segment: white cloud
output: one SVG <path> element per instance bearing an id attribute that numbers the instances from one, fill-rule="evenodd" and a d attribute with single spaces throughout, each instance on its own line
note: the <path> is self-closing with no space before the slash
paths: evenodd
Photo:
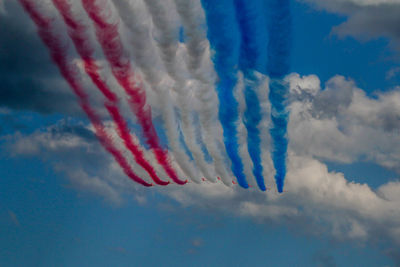
<path id="1" fill-rule="evenodd" d="M 400 218 L 399 198 L 389 200 L 384 198 L 381 191 L 390 192 L 395 195 L 400 193 L 399 183 L 393 182 L 384 186 L 376 192 L 372 190 L 366 185 L 350 183 L 339 173 L 330 173 L 324 164 L 314 159 L 296 156 L 292 154 L 289 159 L 289 169 L 286 187 L 287 193 L 280 195 L 272 192 L 262 193 L 255 190 L 245 190 L 238 188 L 228 188 L 221 185 L 190 185 L 183 188 L 172 188 L 162 191 L 183 205 L 193 205 L 206 209 L 216 209 L 222 212 L 228 211 L 237 215 L 249 217 L 261 222 L 273 222 L 286 223 L 300 230 L 313 233 L 317 235 L 329 233 L 337 239 L 351 239 L 362 240 L 379 237 L 372 234 L 376 232 L 383 233 L 384 237 L 389 237 L 399 229 L 397 223 Z M 396 241 L 400 237 L 398 234 L 395 239 Z"/>
<path id="2" fill-rule="evenodd" d="M 332 0 L 328 1 L 322 0 L 310 0 L 322 5 L 332 5 L 330 6 L 338 5 L 342 5 L 351 4 L 363 7 L 366 6 L 375 6 L 387 4 L 400 4 L 400 0 Z"/>
<path id="3" fill-rule="evenodd" d="M 98 194 L 113 203 L 118 204 L 122 202 L 122 198 L 121 193 L 127 190 L 131 192 L 136 190 L 137 186 L 128 179 L 124 175 L 117 163 L 113 161 L 111 156 L 105 152 L 94 136 L 93 128 L 80 125 L 69 125 L 67 121 L 62 120 L 57 124 L 44 129 L 38 130 L 28 135 L 24 135 L 18 132 L 13 135 L 3 136 L 0 141 L 4 142 L 6 148 L 12 156 L 37 157 L 50 163 L 58 173 L 64 174 L 69 180 L 74 188 L 85 191 Z M 145 172 L 140 169 L 129 157 L 130 155 L 125 150 L 125 155 L 138 174 L 145 179 L 148 178 Z M 116 133 L 109 131 L 117 146 L 123 147 L 116 137 Z"/>
<path id="4" fill-rule="evenodd" d="M 400 171 L 399 165 L 400 159 L 400 147 L 397 145 L 400 141 L 400 88 L 394 88 L 391 92 L 377 93 L 375 98 L 368 97 L 364 91 L 358 88 L 353 81 L 337 76 L 328 81 L 323 91 L 319 86 L 319 82 L 315 76 L 300 77 L 297 73 L 289 76 L 291 87 L 292 102 L 290 106 L 291 111 L 289 129 L 290 148 L 297 153 L 330 160 L 349 163 L 362 159 L 372 161 L 383 166 Z"/>
<path id="5" fill-rule="evenodd" d="M 56 169 L 65 173 L 75 187 L 85 191 L 94 192 L 118 204 L 122 199 L 122 195 L 128 192 L 135 196 L 141 203 L 145 203 L 147 194 L 156 192 L 168 196 L 182 205 L 248 217 L 260 222 L 285 224 L 300 231 L 317 235 L 327 235 L 340 240 L 363 240 L 387 239 L 400 244 L 400 182 L 392 181 L 374 190 L 367 185 L 350 182 L 341 173 L 329 172 L 326 165 L 317 158 L 350 163 L 364 158 L 390 168 L 398 169 L 400 160 L 399 141 L 400 93 L 398 87 L 391 92 L 379 93 L 373 98 L 369 97 L 350 80 L 337 76 L 331 79 L 322 91 L 318 77 L 312 75 L 302 77 L 297 74 L 293 74 L 288 77 L 291 92 L 290 103 L 291 113 L 289 127 L 290 146 L 285 194 L 279 195 L 273 190 L 264 193 L 254 189 L 244 190 L 237 186 L 227 187 L 220 182 L 216 184 L 206 183 L 199 185 L 191 183 L 183 187 L 174 185 L 166 187 L 158 187 L 148 190 L 136 185 L 126 178 L 113 161 L 85 131 L 72 130 L 62 124 L 26 136 L 19 134 L 9 138 L 10 150 L 16 155 L 40 156 L 57 162 Z M 270 175 L 266 182 L 273 185 Z"/>
<path id="6" fill-rule="evenodd" d="M 116 204 L 121 204 L 122 198 L 119 191 L 111 185 L 104 180 L 96 176 L 90 176 L 82 170 L 78 169 L 79 170 L 69 169 L 64 169 L 61 167 L 57 170 L 67 173 L 69 179 L 72 185 L 76 188 L 80 190 L 85 190 L 85 191 L 94 193 Z"/>
<path id="7" fill-rule="evenodd" d="M 385 36 L 392 38 L 392 44 L 398 49 L 400 49 L 400 30 L 399 32 L 400 19 L 399 15 L 400 11 L 400 1 L 396 0 L 331 0 L 327 1 L 323 0 L 298 0 L 300 1 L 310 3 L 314 6 L 331 12 L 343 14 L 348 16 L 348 20 L 333 29 L 334 33 L 342 37 L 350 35 L 362 39 L 367 39 Z"/>
<path id="8" fill-rule="evenodd" d="M 333 77 L 322 90 L 318 77 L 314 75 L 301 77 L 297 74 L 293 74 L 287 78 L 290 83 L 290 109 L 289 138 L 290 142 L 286 186 L 287 192 L 280 196 L 273 190 L 264 194 L 255 189 L 244 190 L 238 187 L 227 187 L 220 183 L 215 184 L 207 183 L 199 185 L 191 183 L 183 187 L 172 185 L 165 188 L 158 187 L 150 190 L 138 186 L 125 177 L 112 158 L 103 151 L 93 137 L 90 127 L 84 127 L 84 134 L 59 125 L 27 135 L 17 134 L 7 139 L 10 151 L 16 156 L 39 156 L 51 162 L 57 171 L 62 172 L 70 179 L 72 185 L 78 189 L 96 193 L 114 203 L 121 203 L 123 193 L 129 192 L 141 203 L 146 203 L 146 192 L 156 192 L 167 195 L 182 205 L 231 213 L 267 223 L 284 223 L 294 227 L 298 230 L 315 234 L 329 234 L 335 238 L 360 240 L 379 239 L 389 239 L 400 244 L 400 183 L 393 181 L 383 185 L 374 192 L 368 185 L 349 182 L 342 174 L 329 171 L 321 159 L 350 163 L 362 160 L 368 160 L 400 172 L 400 87 L 390 92 L 378 93 L 375 98 L 369 97 L 352 81 L 340 76 Z M 400 10 L 399 1 L 389 0 L 383 1 L 339 0 L 333 1 L 305 0 L 329 11 L 347 14 L 348 20 L 333 30 L 340 36 L 352 35 L 358 37 L 369 38 L 383 35 L 390 36 L 399 41 Z M 265 140 L 263 165 L 270 165 L 268 141 Z M 269 185 L 273 185 L 271 166 L 265 170 Z M 134 167 L 144 177 L 148 176 L 129 159 Z M 146 157 L 154 162 L 153 153 L 146 153 Z M 155 107 L 155 94 L 148 100 Z M 158 168 L 156 172 L 164 172 Z"/>

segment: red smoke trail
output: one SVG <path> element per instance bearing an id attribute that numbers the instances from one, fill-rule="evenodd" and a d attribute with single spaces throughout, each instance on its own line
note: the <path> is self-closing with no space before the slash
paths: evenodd
<path id="1" fill-rule="evenodd" d="M 134 73 L 130 63 L 126 56 L 118 31 L 118 24 L 112 24 L 107 21 L 107 16 L 112 10 L 102 8 L 107 4 L 103 2 L 99 5 L 96 0 L 82 0 L 84 8 L 94 23 L 96 30 L 97 38 L 101 45 L 104 53 L 110 64 L 113 74 L 119 83 L 125 90 L 129 98 L 129 103 L 141 126 L 147 143 L 154 151 L 156 159 L 165 170 L 169 177 L 177 183 L 182 185 L 187 182 L 179 179 L 175 171 L 170 164 L 168 159 L 168 155 L 166 151 L 162 149 L 156 132 L 152 122 L 151 109 L 146 103 L 146 93 L 140 86 L 138 81 L 135 81 Z"/>
<path id="2" fill-rule="evenodd" d="M 156 183 L 160 185 L 167 185 L 171 182 L 167 181 L 167 182 L 161 180 L 157 175 L 155 171 L 151 165 L 147 161 L 144 157 L 143 153 L 137 145 L 133 141 L 128 128 L 125 121 L 121 115 L 116 105 L 111 104 L 111 105 L 106 104 L 106 107 L 116 123 L 118 127 L 119 134 L 124 141 L 126 146 L 134 155 L 136 160 L 138 164 L 144 168 L 149 174 L 154 181 Z"/>
<path id="3" fill-rule="evenodd" d="M 136 162 L 146 170 L 156 184 L 163 185 L 167 185 L 170 183 L 161 180 L 157 175 L 154 169 L 145 158 L 142 151 L 138 145 L 133 142 L 130 132 L 126 122 L 118 109 L 118 100 L 116 95 L 109 89 L 107 84 L 101 77 L 99 73 L 99 67 L 93 58 L 94 50 L 88 41 L 88 37 L 86 33 L 87 29 L 86 25 L 79 22 L 74 16 L 72 12 L 70 3 L 66 0 L 53 0 L 54 5 L 58 9 L 69 29 L 69 34 L 76 48 L 84 63 L 84 67 L 86 72 L 92 81 L 107 99 L 110 102 L 105 105 L 117 126 L 117 131 L 119 135 L 124 142 L 125 145 L 135 158 Z"/>
<path id="4" fill-rule="evenodd" d="M 122 154 L 113 144 L 112 140 L 107 134 L 105 128 L 96 112 L 90 107 L 88 97 L 81 85 L 76 77 L 75 71 L 67 61 L 63 46 L 58 38 L 52 29 L 52 19 L 48 18 L 41 14 L 34 4 L 35 0 L 19 0 L 21 4 L 34 22 L 38 29 L 38 33 L 43 42 L 48 48 L 52 58 L 58 67 L 61 74 L 68 83 L 75 94 L 79 99 L 80 105 L 94 126 L 96 135 L 103 146 L 115 159 L 119 164 L 127 176 L 128 176 L 133 180 L 141 185 L 149 187 L 153 185 L 153 184 L 148 183 L 139 177 L 133 172 L 128 163 Z"/>

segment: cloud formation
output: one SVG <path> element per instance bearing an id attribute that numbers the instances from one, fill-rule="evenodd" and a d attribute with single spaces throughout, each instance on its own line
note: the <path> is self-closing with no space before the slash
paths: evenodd
<path id="1" fill-rule="evenodd" d="M 2 81 L 0 85 L 0 107 L 5 107 L 18 110 L 29 110 L 47 114 L 56 113 L 71 114 L 75 115 L 80 114 L 79 108 L 73 96 L 53 65 L 48 55 L 46 50 L 38 37 L 35 29 L 16 1 L 7 1 L 2 4 L 5 6 L 4 12 L 0 12 L 0 24 L 5 26 L 0 28 L 0 37 L 1 41 L 0 52 L 0 80 Z"/>
<path id="2" fill-rule="evenodd" d="M 374 97 L 369 96 L 351 80 L 341 76 L 332 77 L 322 89 L 318 76 L 312 75 L 302 77 L 296 73 L 286 77 L 290 85 L 289 107 L 291 111 L 288 132 L 290 140 L 286 194 L 279 195 L 273 191 L 262 193 L 255 190 L 244 191 L 237 186 L 227 187 L 219 183 L 188 184 L 182 189 L 174 185 L 156 190 L 184 206 L 228 212 L 264 223 L 283 223 L 307 233 L 318 235 L 328 235 L 336 239 L 361 241 L 387 239 L 400 247 L 400 182 L 393 180 L 374 190 L 367 185 L 351 182 L 340 173 L 329 172 L 323 161 L 327 160 L 350 164 L 359 161 L 373 162 L 400 173 L 400 87 L 384 93 L 376 93 Z M 40 157 L 52 164 L 55 169 L 66 176 L 74 187 L 97 194 L 114 203 L 122 203 L 124 194 L 128 193 L 144 203 L 148 192 L 134 184 L 121 172 L 117 165 L 98 145 L 92 127 L 61 122 L 56 125 L 25 135 L 21 133 L 0 137 L 1 142 L 7 143 L 8 151 L 15 156 Z M 0 78 L 4 79 L 0 92 L 0 106 L 12 110 L 27 110 L 44 113 L 79 114 L 76 102 L 49 61 L 38 63 L 37 58 L 48 58 L 44 48 L 34 33 L 34 29 L 23 20 L 13 20 L 6 15 L 0 16 L 0 22 L 11 26 L 0 28 L 0 35 L 7 53 L 0 53 Z M 398 1 L 328 1 L 304 0 L 327 10 L 348 15 L 348 20 L 334 29 L 336 34 L 371 38 L 383 35 L 393 37 L 394 44 L 400 40 L 398 15 L 400 11 Z M 266 168 L 264 175 L 268 186 L 274 185 L 272 168 Z M 20 10 L 9 1 L 5 6 L 14 14 L 21 14 Z M 130 157 L 130 162 L 144 179 L 149 179 L 146 173 L 140 170 Z M 263 165 L 271 167 L 271 159 L 263 155 Z M 154 158 L 148 150 L 145 155 L 155 163 Z M 158 167 L 157 173 L 165 176 L 165 172 Z M 249 159 L 244 157 L 246 166 L 251 166 Z M 26 41 L 32 49 L 25 52 Z M 268 152 L 269 142 L 264 142 Z M 20 39 L 14 41 L 13 34 Z"/>
<path id="3" fill-rule="evenodd" d="M 341 37 L 352 36 L 364 40 L 381 37 L 387 37 L 392 38 L 391 42 L 396 49 L 400 49 L 400 18 L 398 14 L 400 14 L 400 1 L 396 0 L 332 0 L 328 1 L 318 0 L 300 0 L 300 1 L 309 3 L 318 8 L 327 10 L 327 11 L 345 15 L 348 17 L 346 21 L 336 27 L 332 28 L 334 33 Z"/>
<path id="4" fill-rule="evenodd" d="M 312 75 L 301 77 L 297 74 L 293 74 L 288 77 L 291 85 L 291 114 L 289 126 L 290 144 L 286 193 L 279 195 L 274 190 L 264 193 L 252 189 L 244 191 L 238 187 L 227 187 L 220 183 L 189 184 L 182 188 L 176 186 L 154 189 L 185 206 L 191 206 L 201 209 L 210 209 L 225 213 L 248 217 L 263 223 L 283 223 L 305 233 L 328 236 L 338 240 L 353 240 L 362 241 L 387 239 L 400 246 L 400 196 L 400 182 L 393 180 L 374 190 L 367 185 L 350 182 L 340 173 L 330 172 L 320 158 L 349 163 L 364 159 L 374 161 L 386 167 L 396 169 L 400 161 L 398 145 L 399 141 L 397 120 L 400 114 L 400 92 L 396 89 L 390 92 L 378 94 L 375 98 L 369 97 L 350 80 L 337 76 L 328 81 L 325 89 L 321 90 L 318 77 Z M 52 159 L 56 169 L 65 173 L 75 187 L 97 193 L 116 203 L 121 203 L 123 194 L 128 193 L 140 198 L 146 197 L 148 191 L 141 189 L 126 178 L 107 155 L 97 145 L 90 128 L 61 123 L 42 131 L 38 131 L 32 134 L 8 136 L 9 150 L 16 155 L 34 156 L 39 154 L 45 158 Z M 270 186 L 273 182 L 273 174 L 269 173 L 266 181 Z M 324 102 L 326 97 L 332 98 L 332 104 Z"/>
<path id="5" fill-rule="evenodd" d="M 399 172 L 400 149 L 397 145 L 400 141 L 400 88 L 395 88 L 391 91 L 376 93 L 374 98 L 367 96 L 363 90 L 357 87 L 353 81 L 341 76 L 335 76 L 326 83 L 324 90 L 322 90 L 318 77 L 312 75 L 301 77 L 296 73 L 288 77 L 291 85 L 291 115 L 289 127 L 290 146 L 292 150 L 299 154 L 303 154 L 328 160 L 346 163 L 352 163 L 360 160 L 371 161 L 385 167 L 390 168 Z"/>

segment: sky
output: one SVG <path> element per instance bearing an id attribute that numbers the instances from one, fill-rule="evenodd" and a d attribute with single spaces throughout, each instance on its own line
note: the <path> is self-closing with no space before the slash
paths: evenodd
<path id="1" fill-rule="evenodd" d="M 130 180 L 110 154 L 101 146 L 93 126 L 50 57 L 46 47 L 38 36 L 35 25 L 16 0 L 0 0 L 0 266 L 321 266 L 400 266 L 400 150 L 398 144 L 400 140 L 400 2 L 396 0 L 290 0 L 292 19 L 290 71 L 284 80 L 288 87 L 287 108 L 290 112 L 288 126 L 287 173 L 283 195 L 276 192 L 273 164 L 269 153 L 271 141 L 266 133 L 262 140 L 263 173 L 268 190 L 264 193 L 258 189 L 251 171 L 252 162 L 246 148 L 246 123 L 238 123 L 239 153 L 251 188 L 245 190 L 237 185 L 226 186 L 221 182 L 191 182 L 183 186 L 174 184 L 145 188 Z M 228 159 L 217 161 L 223 143 L 221 127 L 216 117 L 217 98 L 213 64 L 214 46 L 207 40 L 207 23 L 201 1 L 193 0 L 195 18 L 203 25 L 192 45 L 200 50 L 190 50 L 191 43 L 182 31 L 184 21 L 173 7 L 182 0 L 155 1 L 127 0 L 132 11 L 116 0 L 107 2 L 115 15 L 119 12 L 122 21 L 119 30 L 132 60 L 132 66 L 143 78 L 156 132 L 162 145 L 173 155 L 172 165 L 180 176 L 192 172 L 206 176 L 207 168 L 213 174 L 226 172 L 231 175 Z M 58 38 L 68 44 L 65 49 L 85 88 L 89 88 L 90 104 L 98 112 L 118 149 L 124 148 L 103 105 L 104 99 L 85 74 L 82 62 L 57 11 L 49 0 L 39 0 L 40 11 L 57 18 L 52 25 L 57 31 Z M 165 171 L 156 162 L 137 119 L 131 113 L 123 90 L 114 77 L 92 25 L 87 41 L 95 44 L 94 55 L 104 77 L 121 100 L 119 107 L 144 155 L 156 167 L 155 171 L 166 179 Z M 202 87 L 196 83 L 184 83 L 188 76 L 203 75 L 200 71 L 187 74 L 189 69 L 182 62 L 187 59 L 186 51 L 201 52 L 205 59 L 200 67 L 194 62 L 209 83 Z M 263 83 L 257 91 L 265 113 L 259 127 L 267 133 L 271 123 L 269 116 L 268 84 Z M 175 30 L 180 33 L 176 63 L 168 56 L 172 48 L 165 45 Z M 247 104 L 240 95 L 244 89 L 234 88 L 240 116 L 244 114 Z M 84 24 L 90 21 L 79 1 L 72 1 L 76 13 Z M 217 125 L 204 135 L 190 128 L 194 124 L 206 128 L 207 118 Z M 140 176 L 150 178 L 125 149 L 123 153 Z M 194 120 L 185 116 L 186 110 L 198 112 Z M 164 94 L 173 83 L 178 89 L 170 94 Z M 170 120 L 169 112 L 176 111 L 177 120 Z M 155 57 L 149 48 L 158 50 L 161 56 Z M 147 27 L 153 30 L 152 35 L 140 30 Z M 197 170 L 192 167 L 194 160 L 198 166 Z M 206 96 L 202 103 L 199 96 Z M 143 38 L 131 38 L 136 34 Z"/>

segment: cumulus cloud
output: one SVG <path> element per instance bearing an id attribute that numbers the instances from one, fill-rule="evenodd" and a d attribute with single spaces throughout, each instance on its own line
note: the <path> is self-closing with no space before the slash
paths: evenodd
<path id="1" fill-rule="evenodd" d="M 290 105 L 291 112 L 289 128 L 290 149 L 297 153 L 329 160 L 347 163 L 355 162 L 360 160 L 371 161 L 383 166 L 400 172 L 400 147 L 396 144 L 400 143 L 400 88 L 395 88 L 391 91 L 376 93 L 374 97 L 370 97 L 361 89 L 357 87 L 353 81 L 341 76 L 334 77 L 327 82 L 324 89 L 321 88 L 319 80 L 315 75 L 300 77 L 297 73 L 288 77 L 291 85 L 291 95 L 292 101 Z"/>
<path id="2" fill-rule="evenodd" d="M 0 85 L 0 108 L 5 108 L 13 110 L 33 111 L 43 114 L 52 114 L 56 113 L 65 115 L 82 116 L 83 114 L 74 95 L 68 85 L 60 74 L 56 66 L 52 61 L 47 49 L 38 36 L 36 27 L 25 13 L 17 1 L 4 1 L 0 3 L 0 9 L 3 2 L 4 12 L 0 12 L 0 39 L 2 40 L 0 48 L 0 80 L 2 81 Z M 81 74 L 85 74 L 84 73 L 82 61 L 77 55 L 70 40 L 68 38 L 66 30 L 60 19 L 54 22 L 56 28 L 60 29 L 59 36 L 65 43 L 66 52 L 72 64 L 76 65 Z M 92 105 L 100 107 L 104 100 L 91 84 L 89 78 L 83 75 L 79 77 L 88 89 L 87 92 L 90 93 Z M 97 59 L 102 69 L 100 74 L 107 73 L 107 79 L 116 91 L 117 95 L 121 96 L 121 91 L 114 80 L 108 78 L 111 76 L 102 57 L 98 55 Z M 126 103 L 122 102 L 122 108 L 126 110 Z M 55 12 L 50 5 L 48 7 L 51 12 Z M 106 113 L 101 110 L 100 114 Z"/>
<path id="3" fill-rule="evenodd" d="M 398 14 L 400 14 L 400 1 L 396 0 L 332 0 L 328 1 L 318 0 L 299 0 L 305 2 L 310 3 L 314 6 L 332 12 L 346 15 L 348 18 L 345 22 L 333 29 L 333 33 L 334 33 L 342 37 L 350 35 L 365 40 L 384 36 L 386 37 L 393 38 L 392 44 L 398 49 L 400 49 L 400 18 Z"/>
<path id="4" fill-rule="evenodd" d="M 51 164 L 57 172 L 65 175 L 69 180 L 71 186 L 80 191 L 84 191 L 97 194 L 112 203 L 119 204 L 123 201 L 121 195 L 127 188 L 132 192 L 136 191 L 136 185 L 126 178 L 118 166 L 106 152 L 102 148 L 98 143 L 92 128 L 79 124 L 71 124 L 65 120 L 61 120 L 60 122 L 44 129 L 39 129 L 29 135 L 24 135 L 18 132 L 12 135 L 7 135 L 0 138 L 0 141 L 11 156 L 18 157 L 39 157 L 43 160 Z"/>
<path id="5" fill-rule="evenodd" d="M 336 238 L 342 240 L 352 239 L 357 240 L 366 240 L 370 238 L 377 238 L 374 233 L 382 233 L 387 237 L 392 236 L 398 242 L 400 235 L 391 235 L 397 232 L 398 227 L 397 222 L 400 215 L 400 211 L 397 207 L 398 201 L 385 199 L 381 192 L 375 192 L 366 185 L 357 184 L 348 182 L 342 174 L 329 172 L 324 164 L 314 159 L 291 155 L 287 180 L 286 193 L 281 195 L 271 192 L 266 194 L 255 191 L 247 191 L 236 188 L 228 188 L 217 185 L 189 185 L 184 189 L 172 189 L 165 193 L 184 205 L 193 205 L 207 209 L 217 209 L 223 212 L 229 211 L 239 216 L 246 216 L 265 223 L 284 223 L 299 230 L 317 235 L 323 235 L 327 233 Z M 389 187 L 399 193 L 396 188 L 399 183 L 392 183 Z"/>
<path id="6" fill-rule="evenodd" d="M 341 173 L 330 172 L 320 159 L 327 159 L 350 163 L 363 159 L 367 159 L 387 167 L 396 169 L 400 162 L 398 144 L 400 140 L 396 132 L 399 128 L 400 96 L 398 89 L 371 97 L 367 96 L 354 82 L 341 76 L 333 77 L 322 90 L 318 77 L 312 75 L 302 77 L 297 74 L 293 74 L 288 77 L 290 84 L 290 104 L 291 114 L 289 126 L 290 148 L 288 162 L 288 172 L 284 194 L 277 194 L 274 189 L 266 193 L 254 189 L 244 190 L 237 186 L 227 187 L 220 183 L 189 184 L 184 187 L 172 186 L 151 190 L 167 196 L 182 206 L 215 211 L 251 218 L 261 223 L 272 224 L 284 224 L 304 233 L 316 235 L 327 235 L 335 239 L 364 241 L 373 240 L 388 240 L 400 246 L 400 182 L 394 180 L 374 190 L 367 185 L 351 182 Z M 38 155 L 55 160 L 54 166 L 65 174 L 77 188 L 99 194 L 116 203 L 121 203 L 123 194 L 129 192 L 144 203 L 149 191 L 135 185 L 118 170 L 110 158 L 99 147 L 93 136 L 90 127 L 78 126 L 74 127 L 61 123 L 43 131 L 39 131 L 29 135 L 15 135 L 8 140 L 10 150 L 16 155 Z M 273 185 L 273 176 L 267 178 L 267 183 Z"/>
<path id="7" fill-rule="evenodd" d="M 80 113 L 79 108 L 74 98 L 66 84 L 61 78 L 56 69 L 52 63 L 48 54 L 37 35 L 36 31 L 28 17 L 24 14 L 21 8 L 16 1 L 0 1 L 0 11 L 3 4 L 5 12 L 0 12 L 0 37 L 1 41 L 0 52 L 0 80 L 2 81 L 0 85 L 0 107 L 4 107 L 17 110 L 30 110 L 45 114 L 56 113 L 72 114 L 76 115 Z"/>
<path id="8" fill-rule="evenodd" d="M 400 182 L 392 181 L 374 190 L 367 185 L 350 182 L 341 173 L 329 172 L 323 160 L 351 163 L 362 160 L 373 162 L 400 172 L 400 88 L 370 97 L 351 80 L 341 76 L 332 77 L 322 88 L 318 77 L 314 75 L 302 77 L 295 73 L 287 78 L 290 85 L 289 107 L 291 112 L 288 132 L 290 141 L 286 193 L 279 195 L 272 190 L 264 194 L 255 189 L 245 190 L 238 187 L 227 187 L 220 183 L 189 184 L 184 187 L 172 186 L 150 190 L 166 195 L 183 206 L 190 206 L 248 217 L 263 223 L 282 223 L 307 233 L 322 235 L 326 234 L 340 240 L 358 240 L 385 239 L 390 240 L 400 246 Z M 123 194 L 130 193 L 142 204 L 146 203 L 147 190 L 133 183 L 125 176 L 112 159 L 98 144 L 91 127 L 61 122 L 56 125 L 27 134 L 17 133 L 0 138 L 1 143 L 7 143 L 8 150 L 13 156 L 39 157 L 51 163 L 55 170 L 64 174 L 75 188 L 97 194 L 117 204 L 123 202 Z M 71 114 L 78 109 L 73 97 L 50 61 L 42 62 L 37 59 L 49 58 L 32 25 L 12 1 L 7 1 L 5 7 L 10 11 L 0 15 L 0 24 L 9 26 L 0 28 L 2 47 L 7 53 L 0 53 L 0 77 L 3 81 L 0 90 L 0 113 L 4 110 L 25 109 L 46 113 L 58 112 Z M 327 10 L 348 15 L 348 20 L 334 29 L 337 34 L 371 38 L 382 34 L 393 37 L 395 42 L 400 40 L 399 21 L 400 8 L 397 1 L 374 1 L 340 0 L 332 1 L 304 0 Z M 266 168 L 267 183 L 274 188 L 272 168 Z M 130 162 L 141 176 L 147 177 L 130 157 Z M 9 14 L 20 15 L 21 19 L 12 19 Z M 265 141 L 264 150 L 269 151 L 269 142 Z M 146 156 L 153 160 L 150 153 L 146 152 Z"/>

